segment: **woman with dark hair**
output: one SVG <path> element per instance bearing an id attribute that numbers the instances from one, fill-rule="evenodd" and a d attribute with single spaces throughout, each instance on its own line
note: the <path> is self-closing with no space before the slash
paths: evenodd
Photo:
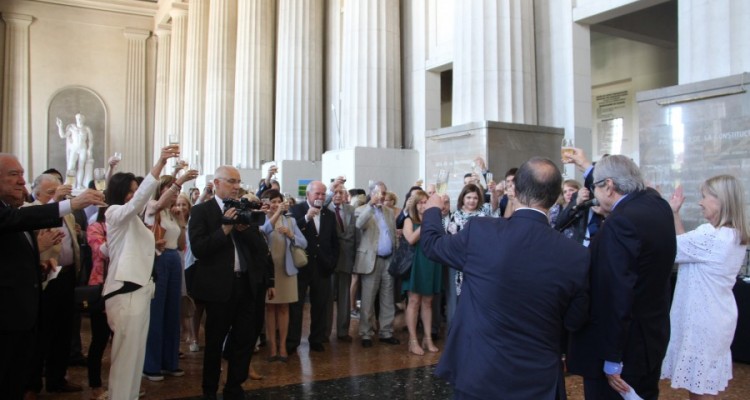
<path id="1" fill-rule="evenodd" d="M 161 149 L 160 156 L 139 187 L 133 173 L 117 173 L 110 179 L 105 195 L 105 200 L 109 207 L 105 213 L 106 221 L 107 239 L 110 261 L 103 291 L 108 322 L 114 334 L 111 352 L 111 366 L 109 376 L 109 399 L 133 399 L 138 397 L 144 360 L 150 313 L 150 304 L 154 291 L 153 266 L 155 251 L 155 241 L 153 233 L 148 229 L 140 218 L 153 192 L 157 189 L 159 176 L 168 159 L 179 156 L 179 145 L 171 145 Z"/>
<path id="2" fill-rule="evenodd" d="M 91 340 L 88 352 L 87 361 L 89 386 L 92 390 L 91 399 L 103 400 L 107 399 L 107 391 L 102 387 L 101 372 L 102 358 L 111 332 L 107 323 L 107 318 L 104 311 L 90 310 Z M 106 277 L 109 260 L 106 237 L 106 222 L 105 213 L 107 208 L 101 207 L 98 211 L 96 221 L 88 225 L 86 232 L 87 240 L 92 252 L 92 268 L 88 282 L 90 286 L 102 285 Z"/>
<path id="3" fill-rule="evenodd" d="M 155 284 L 155 293 L 151 302 L 150 319 L 143 374 L 146 379 L 153 381 L 162 381 L 165 375 L 178 377 L 184 375 L 184 371 L 178 367 L 180 336 L 180 307 L 183 283 L 183 262 L 180 251 L 185 250 L 185 222 L 178 219 L 170 210 L 175 202 L 184 183 L 197 177 L 197 171 L 189 170 L 176 179 L 170 175 L 161 176 L 158 189 L 154 194 L 154 199 L 148 202 L 143 222 L 150 226 L 157 225 L 163 230 L 163 237 L 156 238 L 156 256 L 154 262 L 154 271 L 158 278 Z"/>
<path id="4" fill-rule="evenodd" d="M 298 301 L 297 274 L 297 269 L 294 265 L 291 254 L 291 244 L 303 248 L 307 248 L 307 241 L 292 217 L 286 215 L 288 207 L 283 195 L 277 189 L 268 189 L 261 194 L 261 199 L 269 204 L 266 221 L 261 230 L 266 236 L 274 265 L 275 289 L 275 298 L 266 300 L 266 312 L 265 316 L 266 336 L 269 349 L 269 362 L 278 361 L 287 362 L 288 356 L 285 343 L 288 335 L 289 315 L 289 304 Z M 278 328 L 279 342 L 276 341 L 276 332 Z"/>

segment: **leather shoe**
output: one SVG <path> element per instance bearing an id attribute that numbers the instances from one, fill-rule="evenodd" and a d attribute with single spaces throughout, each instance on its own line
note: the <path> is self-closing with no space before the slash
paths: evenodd
<path id="1" fill-rule="evenodd" d="M 291 347 L 293 346 L 288 346 L 286 347 L 288 355 L 294 355 L 297 351 L 297 346 Z"/>
<path id="2" fill-rule="evenodd" d="M 371 339 L 363 339 L 361 344 L 363 348 L 371 348 L 373 345 L 373 343 Z"/>
<path id="3" fill-rule="evenodd" d="M 314 342 L 311 342 L 310 345 L 310 350 L 317 352 L 321 352 L 325 351 L 323 344 Z"/>
<path id="4" fill-rule="evenodd" d="M 394 337 L 389 337 L 387 338 L 380 338 L 379 341 L 385 343 L 393 345 L 399 345 L 400 343 L 400 341 Z"/>
<path id="5" fill-rule="evenodd" d="M 83 390 L 82 386 L 68 382 L 67 382 L 62 385 L 62 386 L 54 388 L 47 388 L 47 392 L 54 393 L 70 393 L 79 392 L 83 391 Z"/>
<path id="6" fill-rule="evenodd" d="M 352 337 L 348 335 L 344 336 L 339 336 L 337 337 L 338 341 L 345 342 L 349 343 L 353 341 Z"/>
<path id="7" fill-rule="evenodd" d="M 215 393 L 208 393 L 204 392 L 203 395 L 203 400 L 217 400 L 217 394 Z"/>

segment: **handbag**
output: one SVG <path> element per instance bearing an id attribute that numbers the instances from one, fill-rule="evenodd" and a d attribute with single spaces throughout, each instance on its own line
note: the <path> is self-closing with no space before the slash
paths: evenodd
<path id="1" fill-rule="evenodd" d="M 295 267 L 300 268 L 305 267 L 308 263 L 308 257 L 306 253 L 305 249 L 295 245 L 293 240 L 290 245 L 290 250 L 292 257 L 293 263 Z M 290 226 L 290 230 L 294 231 L 292 226 Z"/>
<path id="2" fill-rule="evenodd" d="M 148 227 L 153 233 L 156 241 L 162 240 L 167 230 L 161 226 L 161 210 L 154 215 L 154 224 Z"/>
<path id="3" fill-rule="evenodd" d="M 103 312 L 105 308 L 105 303 L 102 297 L 103 284 L 99 284 L 97 285 L 75 286 L 74 295 L 75 304 L 79 312 L 83 313 L 90 312 Z"/>
<path id="4" fill-rule="evenodd" d="M 403 279 L 409 279 L 411 268 L 413 263 L 415 250 L 414 246 L 410 245 L 403 235 L 399 239 L 398 246 L 394 255 L 388 268 L 388 273 L 395 277 L 400 277 Z"/>

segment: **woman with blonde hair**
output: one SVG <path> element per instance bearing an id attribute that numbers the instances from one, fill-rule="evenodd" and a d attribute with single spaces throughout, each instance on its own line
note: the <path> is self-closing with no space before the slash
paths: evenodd
<path id="1" fill-rule="evenodd" d="M 732 357 L 730 348 L 737 324 L 737 307 L 732 290 L 750 239 L 744 211 L 745 206 L 744 191 L 740 181 L 731 175 L 720 175 L 708 179 L 700 186 L 701 198 L 699 202 L 704 217 L 708 222 L 689 232 L 685 231 L 679 212 L 685 199 L 682 187 L 678 187 L 669 202 L 673 210 L 677 239 L 677 252 L 678 276 L 670 315 L 671 335 L 665 358 L 663 362 L 661 377 L 670 379 L 672 387 L 688 389 L 691 400 L 715 398 L 719 391 L 723 391 L 732 377 Z"/>

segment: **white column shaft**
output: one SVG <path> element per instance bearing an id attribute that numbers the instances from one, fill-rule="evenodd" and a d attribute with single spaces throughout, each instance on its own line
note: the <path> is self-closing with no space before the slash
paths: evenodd
<path id="1" fill-rule="evenodd" d="M 172 19 L 172 30 L 170 52 L 169 76 L 168 85 L 168 99 L 167 126 L 166 131 L 170 134 L 177 134 L 182 144 L 185 71 L 185 62 L 187 27 L 187 10 L 180 8 L 173 8 L 170 12 Z M 184 153 L 180 157 L 189 161 L 188 154 Z"/>
<path id="2" fill-rule="evenodd" d="M 261 160 L 271 160 L 273 156 L 273 96 L 275 5 L 274 0 L 258 0 L 254 1 L 241 1 L 238 6 L 237 48 L 235 88 L 234 119 L 234 133 L 232 141 L 232 165 L 238 165 L 245 168 L 261 168 Z"/>
<path id="3" fill-rule="evenodd" d="M 5 35 L 5 45 L 3 91 L 2 151 L 14 154 L 25 169 L 27 180 L 31 175 L 32 167 L 31 162 L 30 139 L 30 109 L 29 44 L 29 27 L 33 20 L 33 16 L 16 14 L 4 13 L 2 17 L 6 24 Z"/>
<path id="4" fill-rule="evenodd" d="M 341 126 L 344 147 L 364 146 L 369 147 L 401 147 L 401 67 L 400 38 L 400 6 L 398 0 L 360 0 L 345 2 L 344 17 L 342 76 Z"/>
<path id="5" fill-rule="evenodd" d="M 207 173 L 211 173 L 219 166 L 230 162 L 233 114 L 236 25 L 237 0 L 211 0 L 209 13 L 208 36 L 206 95 L 205 115 L 204 158 L 203 167 Z"/>
<path id="6" fill-rule="evenodd" d="M 161 148 L 167 144 L 168 138 L 167 120 L 169 105 L 168 89 L 169 81 L 171 38 L 171 31 L 169 27 L 161 25 L 155 32 L 157 49 L 156 72 L 155 103 L 153 144 L 153 158 L 159 157 L 161 152 Z"/>
<path id="7" fill-rule="evenodd" d="M 205 86 L 207 46 L 208 0 L 190 0 L 189 7 L 186 47 L 184 99 L 183 128 L 183 137 L 181 143 L 181 150 L 184 157 L 190 157 L 186 160 L 193 163 L 196 152 L 202 164 L 205 158 L 203 154 L 203 138 L 205 103 Z M 213 173 L 213 171 L 205 171 L 205 164 L 202 173 Z"/>
<path id="8" fill-rule="evenodd" d="M 323 152 L 322 67 L 323 55 L 322 43 L 323 37 L 323 0 L 279 0 L 279 14 L 275 124 L 275 138 L 274 155 L 276 160 L 320 160 Z"/>
<path id="9" fill-rule="evenodd" d="M 117 146 L 113 148 L 125 148 L 121 171 L 131 171 L 137 174 L 144 173 L 152 161 L 146 159 L 146 74 L 146 40 L 151 33 L 146 30 L 127 28 L 124 33 L 128 41 L 128 48 L 126 82 L 125 123 L 124 133 L 122 139 L 122 146 Z"/>

